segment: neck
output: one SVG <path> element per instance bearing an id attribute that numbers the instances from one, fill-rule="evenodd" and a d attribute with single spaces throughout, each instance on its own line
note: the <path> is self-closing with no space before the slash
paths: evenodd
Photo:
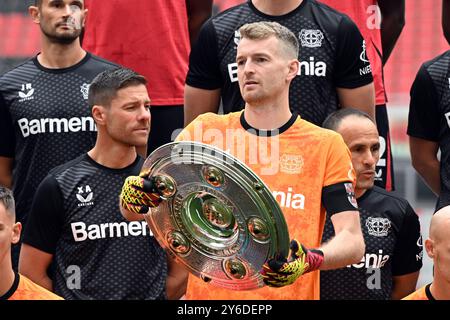
<path id="1" fill-rule="evenodd" d="M 258 129 L 269 130 L 277 129 L 284 125 L 292 116 L 287 101 L 281 109 L 278 105 L 257 105 L 257 106 L 247 103 L 245 107 L 244 117 L 247 123 L 254 128 Z"/>
<path id="2" fill-rule="evenodd" d="M 367 190 L 368 189 L 363 189 L 355 188 L 355 195 L 356 199 L 360 198 Z"/>
<path id="3" fill-rule="evenodd" d="M 103 166 L 113 169 L 121 169 L 126 167 L 133 163 L 136 160 L 137 154 L 135 146 L 128 145 L 114 141 L 103 141 L 106 139 L 102 139 L 99 131 L 96 144 L 93 149 L 91 149 L 87 154 L 95 161 Z"/>
<path id="4" fill-rule="evenodd" d="M 5 255 L 3 259 L 4 261 L 0 263 L 0 275 L 1 273 L 0 282 L 0 296 L 2 296 L 11 289 L 12 285 L 13 285 L 15 277 L 12 267 L 11 259 L 10 257 L 10 253 Z"/>
<path id="5" fill-rule="evenodd" d="M 437 300 L 450 300 L 450 282 L 443 277 L 440 276 L 438 271 L 435 269 L 434 280 L 430 287 L 430 291 L 433 297 Z"/>
<path id="6" fill-rule="evenodd" d="M 51 42 L 45 38 L 42 41 L 42 49 L 41 53 L 37 57 L 40 64 L 45 67 L 52 69 L 58 69 L 70 67 L 76 64 L 82 60 L 86 56 L 86 51 L 81 48 L 80 43 L 78 39 L 69 44 L 60 44 Z"/>
<path id="7" fill-rule="evenodd" d="M 298 7 L 304 0 L 287 0 L 279 1 L 281 0 L 276 1 L 270 0 L 252 0 L 253 5 L 260 11 L 264 13 L 264 14 L 277 16 L 286 14 L 292 11 Z"/>

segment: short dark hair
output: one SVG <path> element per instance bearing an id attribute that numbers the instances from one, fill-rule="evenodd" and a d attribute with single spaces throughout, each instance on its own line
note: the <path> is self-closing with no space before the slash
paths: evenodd
<path id="1" fill-rule="evenodd" d="M 14 216 L 15 216 L 15 203 L 12 191 L 6 187 L 0 186 L 0 203 L 3 204 L 7 212 L 8 212 Z"/>
<path id="2" fill-rule="evenodd" d="M 373 119 L 367 113 L 357 109 L 351 108 L 342 108 L 336 111 L 335 111 L 328 116 L 323 123 L 321 127 L 335 131 L 336 131 L 341 123 L 344 119 L 350 116 L 354 116 L 362 118 L 366 118 L 373 122 L 374 123 Z"/>
<path id="3" fill-rule="evenodd" d="M 34 3 L 34 5 L 38 7 L 42 5 L 42 0 L 35 0 Z"/>
<path id="4" fill-rule="evenodd" d="M 89 88 L 88 103 L 91 108 L 95 105 L 108 106 L 115 97 L 118 90 L 130 86 L 139 85 L 141 84 L 146 85 L 147 81 L 145 77 L 129 69 L 123 68 L 116 68 L 118 69 L 108 70 L 103 72 L 96 76 Z"/>

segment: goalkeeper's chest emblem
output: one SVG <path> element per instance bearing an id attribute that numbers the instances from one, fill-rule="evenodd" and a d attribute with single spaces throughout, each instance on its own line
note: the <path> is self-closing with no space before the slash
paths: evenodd
<path id="1" fill-rule="evenodd" d="M 79 203 L 78 204 L 79 207 L 84 206 L 90 206 L 94 204 L 93 200 L 94 194 L 90 186 L 86 185 L 87 186 L 81 186 L 77 187 L 77 190 L 76 197 Z"/>
<path id="2" fill-rule="evenodd" d="M 367 228 L 369 235 L 375 236 L 378 237 L 386 237 L 388 234 L 391 227 L 391 223 L 389 219 L 385 218 L 377 217 L 368 217 L 365 224 Z"/>

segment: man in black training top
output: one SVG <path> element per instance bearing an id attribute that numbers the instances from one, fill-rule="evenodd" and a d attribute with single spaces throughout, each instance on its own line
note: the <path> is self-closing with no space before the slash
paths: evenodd
<path id="1" fill-rule="evenodd" d="M 136 147 L 146 145 L 150 128 L 150 101 L 147 91 L 145 78 L 128 69 L 118 69 L 103 72 L 94 79 L 89 90 L 89 104 L 92 108 L 92 115 L 98 127 L 97 141 L 93 149 L 75 159 L 52 170 L 39 186 L 34 199 L 28 225 L 25 229 L 24 243 L 20 257 L 20 272 L 42 286 L 57 293 L 66 299 L 152 299 L 179 298 L 184 293 L 185 273 L 175 264 L 167 261 L 166 253 L 158 244 L 145 222 L 126 222 L 119 211 L 118 198 L 126 176 L 139 174 L 144 160 L 137 155 Z M 47 274 L 47 269 L 53 261 L 55 269 L 52 280 Z"/>
<path id="2" fill-rule="evenodd" d="M 29 11 L 34 23 L 39 24 L 41 32 L 41 53 L 0 77 L 0 184 L 12 188 L 16 202 L 17 220 L 25 226 L 34 194 L 38 185 L 52 168 L 76 157 L 92 148 L 95 142 L 96 128 L 87 103 L 89 85 L 93 78 L 102 71 L 117 68 L 116 65 L 87 53 L 80 47 L 79 38 L 84 22 L 86 13 L 83 0 L 76 1 L 68 0 L 55 1 L 47 0 L 36 0 L 35 5 L 30 7 Z M 16 270 L 19 254 L 19 244 L 13 248 L 13 265 Z"/>
<path id="3" fill-rule="evenodd" d="M 411 96 L 407 132 L 409 136 L 412 165 L 430 188 L 438 197 L 436 211 L 450 204 L 450 49 L 435 58 L 422 64 L 417 74 L 411 89 Z M 438 154 L 439 149 L 441 154 L 439 159 Z"/>
<path id="4" fill-rule="evenodd" d="M 347 16 L 315 0 L 249 0 L 244 3 L 229 9 L 208 20 L 200 30 L 199 37 L 191 52 L 188 72 L 185 89 L 185 126 L 199 115 L 208 112 L 217 112 L 222 98 L 224 114 L 244 109 L 244 102 L 240 93 L 237 76 L 236 51 L 240 36 L 238 30 L 243 24 L 261 21 L 270 21 L 277 22 L 286 27 L 295 34 L 300 43 L 299 57 L 300 67 L 297 77 L 293 80 L 290 88 L 289 97 L 291 111 L 296 113 L 306 120 L 320 126 L 328 115 L 340 107 L 355 107 L 368 113 L 375 118 L 375 93 L 370 64 L 366 56 L 364 40 L 355 23 Z"/>
<path id="5" fill-rule="evenodd" d="M 395 192 L 389 192 L 374 185 L 375 167 L 379 157 L 380 144 L 376 125 L 368 115 L 355 109 L 347 108 L 338 111 L 330 115 L 323 124 L 324 127 L 340 133 L 352 153 L 352 163 L 356 173 L 356 184 L 355 193 L 360 211 L 361 225 L 366 246 L 366 252 L 360 263 L 350 265 L 344 268 L 321 272 L 320 285 L 321 299 L 373 299 L 377 300 L 394 299 L 400 299 L 414 291 L 422 264 L 422 239 L 420 233 L 420 226 L 418 217 L 407 201 L 398 196 Z M 322 240 L 325 241 L 334 236 L 334 229 L 329 217 L 327 216 Z"/>

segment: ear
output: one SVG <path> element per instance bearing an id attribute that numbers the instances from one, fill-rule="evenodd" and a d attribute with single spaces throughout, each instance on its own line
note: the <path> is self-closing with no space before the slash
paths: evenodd
<path id="1" fill-rule="evenodd" d="M 297 76 L 299 69 L 299 61 L 296 59 L 294 59 L 290 61 L 288 66 L 289 68 L 288 74 L 287 76 L 287 80 L 290 81 Z"/>
<path id="2" fill-rule="evenodd" d="M 29 6 L 28 11 L 28 12 L 32 19 L 35 24 L 40 24 L 40 12 L 38 7 L 36 6 Z"/>
<path id="3" fill-rule="evenodd" d="M 430 239 L 426 239 L 425 242 L 425 248 L 428 255 L 431 259 L 434 259 L 435 257 L 435 245 L 434 241 Z"/>
<path id="4" fill-rule="evenodd" d="M 82 27 L 85 27 L 86 21 L 88 14 L 88 9 L 84 9 L 84 17 L 82 21 Z"/>
<path id="5" fill-rule="evenodd" d="M 22 226 L 20 222 L 18 222 L 14 224 L 12 230 L 13 233 L 11 241 L 13 244 L 17 244 L 19 242 L 22 228 Z"/>
<path id="6" fill-rule="evenodd" d="M 106 120 L 106 110 L 103 106 L 95 105 L 92 108 L 92 116 L 97 125 L 101 125 L 105 124 Z"/>

